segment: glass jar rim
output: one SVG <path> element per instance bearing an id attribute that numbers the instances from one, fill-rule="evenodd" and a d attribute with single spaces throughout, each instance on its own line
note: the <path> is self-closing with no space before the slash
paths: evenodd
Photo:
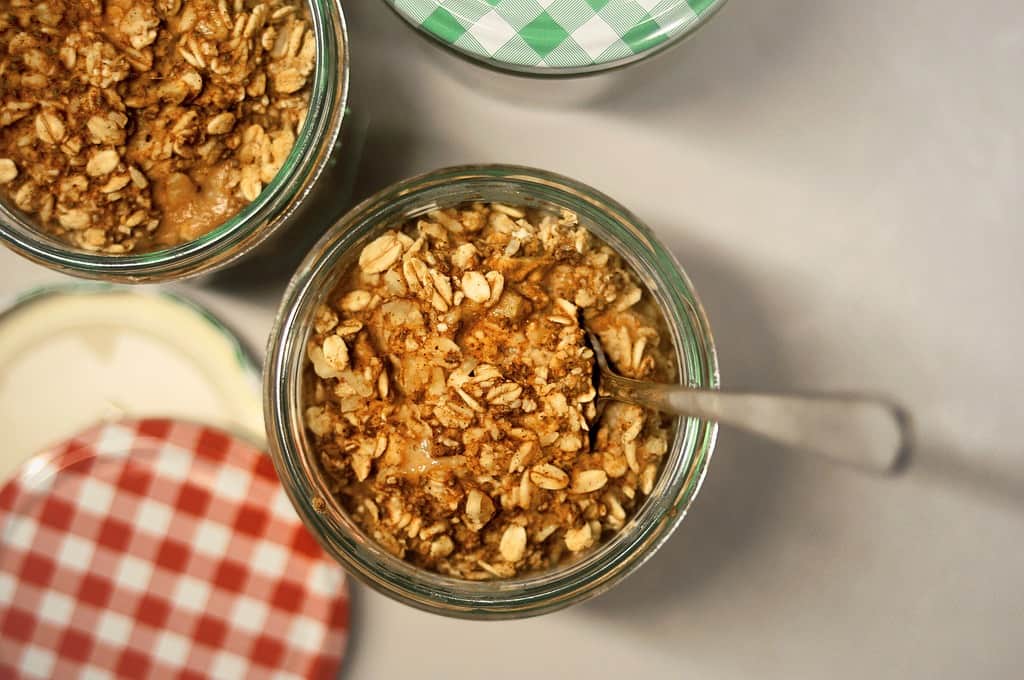
<path id="1" fill-rule="evenodd" d="M 222 268 L 248 253 L 276 232 L 306 195 L 325 168 L 340 132 L 348 102 L 350 75 L 347 25 L 339 0 L 304 0 L 309 10 L 316 48 L 309 108 L 291 151 L 275 176 L 264 188 L 258 197 L 213 230 L 191 241 L 150 252 L 124 255 L 94 253 L 75 248 L 43 232 L 21 212 L 0 201 L 0 240 L 13 251 L 37 263 L 81 278 L 133 283 L 146 283 L 193 277 Z"/>
<path id="2" fill-rule="evenodd" d="M 323 547 L 354 576 L 392 598 L 423 610 L 455 617 L 499 619 L 525 617 L 553 611 L 602 593 L 640 566 L 671 535 L 700 489 L 717 437 L 717 423 L 690 419 L 678 419 L 674 437 L 654 490 L 626 528 L 572 564 L 506 581 L 474 582 L 442 576 L 414 566 L 390 554 L 360 534 L 328 492 L 307 445 L 300 392 L 311 315 L 338 278 L 337 265 L 382 230 L 437 207 L 481 200 L 481 186 L 507 186 L 524 201 L 537 201 L 571 210 L 606 243 L 608 224 L 618 225 L 637 251 L 624 254 L 622 243 L 610 243 L 634 268 L 647 267 L 640 276 L 656 298 L 672 335 L 682 378 L 696 387 L 719 388 L 717 355 L 707 318 L 682 267 L 644 224 L 608 196 L 564 176 L 522 166 L 482 165 L 441 169 L 397 183 L 362 202 L 328 229 L 300 266 L 287 287 L 269 339 L 264 375 L 264 412 L 271 455 L 286 492 L 304 522 Z M 659 261 L 645 265 L 638 253 Z M 445 201 L 436 200 L 438 192 L 449 192 Z M 596 229 L 594 215 L 606 223 Z"/>

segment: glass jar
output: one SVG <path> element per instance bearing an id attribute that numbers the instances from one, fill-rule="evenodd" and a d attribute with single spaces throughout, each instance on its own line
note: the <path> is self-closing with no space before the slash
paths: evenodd
<path id="1" fill-rule="evenodd" d="M 215 229 L 196 239 L 172 247 L 145 253 L 120 255 L 95 253 L 81 250 L 43 232 L 23 213 L 0 201 L 0 240 L 14 251 L 44 266 L 78 277 L 124 283 L 146 283 L 190 277 L 222 268 L 250 252 L 282 228 L 312 193 L 323 171 L 334 154 L 346 109 L 349 85 L 349 63 L 347 26 L 338 0 L 306 0 L 316 44 L 316 55 L 308 113 L 291 152 L 277 174 L 256 199 Z"/>
<path id="2" fill-rule="evenodd" d="M 304 432 L 302 376 L 315 311 L 368 242 L 389 228 L 431 210 L 477 201 L 566 209 L 577 213 L 580 223 L 622 255 L 650 291 L 662 310 L 676 353 L 680 382 L 696 387 L 718 389 L 719 379 L 716 354 L 707 319 L 686 275 L 672 255 L 636 217 L 606 195 L 573 180 L 540 170 L 513 166 L 470 166 L 440 170 L 398 183 L 361 203 L 334 225 L 307 256 L 287 288 L 270 337 L 264 374 L 264 409 L 270 447 L 280 479 L 303 521 L 325 549 L 355 576 L 386 595 L 417 608 L 454 617 L 492 619 L 525 617 L 553 611 L 604 592 L 637 568 L 663 544 L 681 520 L 701 485 L 716 439 L 716 423 L 678 418 L 662 472 L 653 490 L 626 527 L 574 563 L 508 580 L 473 582 L 444 576 L 415 567 L 387 552 L 358 528 L 331 494 Z"/>

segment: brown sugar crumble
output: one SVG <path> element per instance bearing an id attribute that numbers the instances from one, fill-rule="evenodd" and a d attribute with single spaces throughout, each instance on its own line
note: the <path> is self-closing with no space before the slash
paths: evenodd
<path id="1" fill-rule="evenodd" d="M 5 0 L 0 3 L 0 196 L 37 219 L 42 230 L 82 249 L 112 254 L 150 251 L 192 240 L 212 230 L 257 197 L 278 172 L 290 151 L 308 110 L 309 78 L 315 62 L 315 40 L 300 0 Z"/>
<path id="2" fill-rule="evenodd" d="M 474 580 L 509 577 L 554 566 L 617 532 L 652 489 L 670 438 L 671 420 L 638 407 L 610 402 L 598 418 L 592 379 L 593 351 L 587 347 L 580 319 L 599 336 L 610 359 L 626 377 L 664 379 L 673 374 L 674 360 L 656 304 L 614 250 L 593 238 L 571 213 L 553 214 L 496 204 L 478 204 L 434 212 L 374 239 L 317 312 L 307 350 L 305 420 L 329 486 L 358 525 L 388 551 L 416 565 L 448 575 Z"/>

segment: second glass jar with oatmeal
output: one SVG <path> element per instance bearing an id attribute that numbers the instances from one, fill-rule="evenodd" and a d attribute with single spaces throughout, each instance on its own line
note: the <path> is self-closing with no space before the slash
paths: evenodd
<path id="1" fill-rule="evenodd" d="M 699 302 L 674 259 L 639 221 L 607 196 L 566 178 L 523 167 L 482 166 L 444 170 L 403 182 L 366 201 L 337 223 L 308 257 L 288 288 L 269 346 L 265 392 L 268 433 L 279 474 L 298 510 L 321 543 L 352 573 L 404 603 L 444 614 L 471 617 L 521 617 L 553 610 L 601 592 L 633 570 L 668 537 L 697 492 L 714 443 L 715 424 L 671 419 L 631 406 L 598 403 L 585 328 L 598 334 L 619 371 L 629 375 L 717 388 L 715 351 Z"/>
<path id="2" fill-rule="evenodd" d="M 158 0 L 64 3 L 11 1 L 0 10 L 0 69 L 4 74 L 0 105 L 0 238 L 13 250 L 40 263 L 82 277 L 126 281 L 152 281 L 189 276 L 216 269 L 244 255 L 281 228 L 311 194 L 339 141 L 348 88 L 347 40 L 341 7 L 333 0 Z"/>

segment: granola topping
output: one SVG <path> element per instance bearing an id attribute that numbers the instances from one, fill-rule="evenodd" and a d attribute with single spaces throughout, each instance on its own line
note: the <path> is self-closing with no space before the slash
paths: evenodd
<path id="1" fill-rule="evenodd" d="M 213 229 L 254 199 L 279 170 L 291 150 L 308 108 L 308 87 L 315 57 L 315 42 L 302 0 L 47 0 L 7 0 L 0 5 L 0 196 L 36 219 L 43 230 L 77 247 L 104 253 L 144 252 L 192 240 Z"/>
<path id="2" fill-rule="evenodd" d="M 592 375 L 594 358 L 581 323 L 598 334 L 609 358 L 624 376 L 665 380 L 673 373 L 673 356 L 658 308 L 619 256 L 581 227 L 572 213 L 555 214 L 496 204 L 475 204 L 434 212 L 388 231 L 368 244 L 316 314 L 307 350 L 309 365 L 305 375 L 306 424 L 331 490 L 360 527 L 388 551 L 421 567 L 465 579 L 506 578 L 555 566 L 597 545 L 623 527 L 653 486 L 670 439 L 670 420 L 635 406 L 609 402 L 599 415 Z"/>

